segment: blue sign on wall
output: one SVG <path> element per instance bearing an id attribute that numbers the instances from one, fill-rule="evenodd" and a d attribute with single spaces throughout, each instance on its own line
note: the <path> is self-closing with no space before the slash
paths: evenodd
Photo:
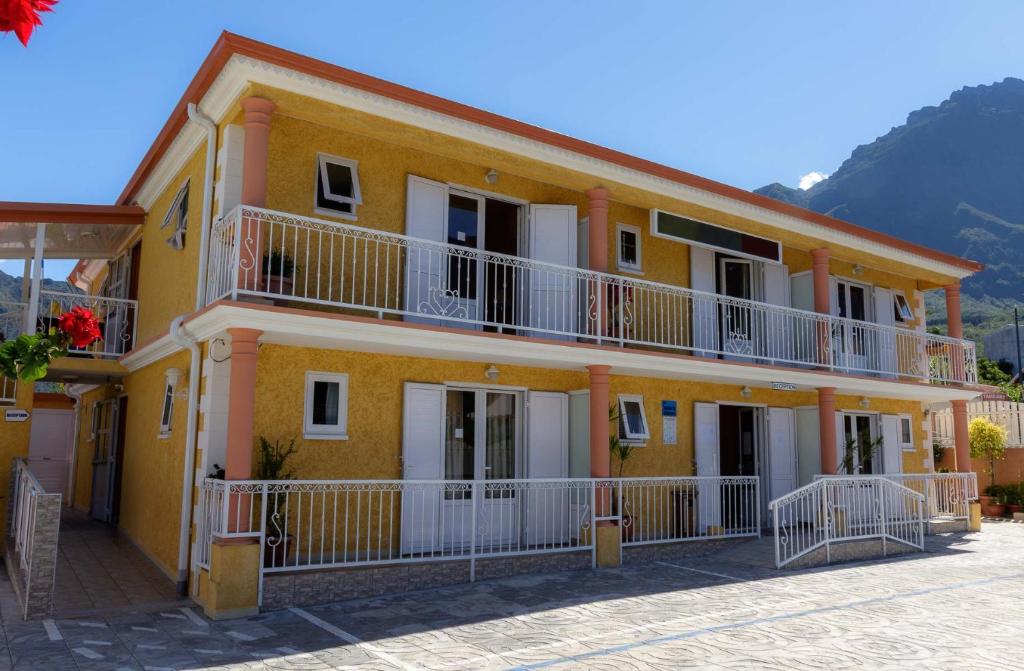
<path id="1" fill-rule="evenodd" d="M 667 417 L 677 417 L 677 406 L 676 401 L 672 400 L 663 400 L 661 403 L 662 412 L 662 416 Z"/>

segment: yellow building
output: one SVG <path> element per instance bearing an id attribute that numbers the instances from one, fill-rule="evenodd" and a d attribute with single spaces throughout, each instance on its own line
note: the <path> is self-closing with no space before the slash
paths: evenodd
<path id="1" fill-rule="evenodd" d="M 599 546 L 756 532 L 768 520 L 768 504 L 827 473 L 906 474 L 933 471 L 926 404 L 950 401 L 956 408 L 979 393 L 974 345 L 960 338 L 958 283 L 981 265 L 657 164 L 226 33 L 215 46 L 115 205 L 105 208 L 28 204 L 0 205 L 0 254 L 30 262 L 59 257 L 81 258 L 70 280 L 89 296 L 48 296 L 34 281 L 25 295 L 29 325 L 79 300 L 102 315 L 106 338 L 87 355 L 62 359 L 50 373 L 80 395 L 66 487 L 70 505 L 116 524 L 174 580 L 187 583 L 213 614 L 249 612 L 269 588 L 260 581 L 305 569 L 370 565 L 587 548 L 601 564 L 616 558 Z M 294 449 L 278 475 L 294 484 L 223 484 L 256 479 L 264 459 L 259 440 Z M 947 293 L 950 338 L 927 333 L 923 292 L 941 287 Z M 30 453 L 24 435 L 3 439 L 7 455 Z M 10 402 L 31 405 L 24 392 Z"/>

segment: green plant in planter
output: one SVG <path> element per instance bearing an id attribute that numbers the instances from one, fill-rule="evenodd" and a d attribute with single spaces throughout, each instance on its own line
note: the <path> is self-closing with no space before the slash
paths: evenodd
<path id="1" fill-rule="evenodd" d="M 974 458 L 982 458 L 989 461 L 990 484 L 995 487 L 996 477 L 996 461 L 1003 458 L 1005 454 L 1007 435 L 1006 429 L 993 423 L 985 417 L 976 417 L 969 422 L 969 434 L 970 456 Z"/>
<path id="2" fill-rule="evenodd" d="M 285 469 L 285 464 L 289 457 L 297 450 L 294 439 L 290 440 L 287 447 L 279 440 L 272 443 L 263 436 L 259 436 L 259 458 L 256 471 L 256 480 L 288 480 L 293 478 L 293 472 Z M 276 521 L 279 517 L 277 509 L 278 499 L 285 498 L 272 496 L 268 501 L 266 512 L 266 528 L 268 533 L 277 526 Z"/>
<path id="3" fill-rule="evenodd" d="M 295 263 L 292 257 L 286 252 L 279 248 L 274 248 L 264 254 L 262 264 L 262 272 L 264 276 L 280 276 L 288 278 L 292 277 L 295 267 Z"/>
<path id="4" fill-rule="evenodd" d="M 941 444 L 937 442 L 933 442 L 933 465 L 937 466 L 943 461 L 947 448 Z"/>
<path id="5" fill-rule="evenodd" d="M 855 475 L 860 474 L 865 462 L 873 459 L 880 449 L 884 440 L 880 437 L 872 441 L 857 441 L 852 437 L 847 439 L 844 447 L 843 456 L 838 466 L 837 473 Z"/>

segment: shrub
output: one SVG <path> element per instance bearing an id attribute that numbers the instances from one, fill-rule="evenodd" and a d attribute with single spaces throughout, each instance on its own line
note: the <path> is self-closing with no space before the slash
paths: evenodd
<path id="1" fill-rule="evenodd" d="M 991 485 L 994 486 L 996 478 L 995 467 L 996 460 L 1002 458 L 1005 454 L 1007 435 L 1006 430 L 984 417 L 977 417 L 969 422 L 969 432 L 970 454 L 971 458 L 983 458 L 989 460 L 989 470 Z"/>

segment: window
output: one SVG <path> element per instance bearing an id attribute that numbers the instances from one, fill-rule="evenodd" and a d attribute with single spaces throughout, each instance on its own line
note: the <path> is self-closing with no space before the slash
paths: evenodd
<path id="1" fill-rule="evenodd" d="M 902 294 L 898 293 L 894 293 L 894 314 L 895 322 L 904 324 L 913 320 L 914 316 L 906 297 Z"/>
<path id="2" fill-rule="evenodd" d="M 306 376 L 304 432 L 307 439 L 333 439 L 342 440 L 347 439 L 347 412 L 348 374 L 321 373 L 307 372 Z"/>
<path id="3" fill-rule="evenodd" d="M 780 243 L 775 241 L 687 218 L 652 208 L 651 213 L 651 229 L 652 235 L 684 242 L 757 260 L 766 260 L 778 263 L 782 260 Z"/>
<path id="4" fill-rule="evenodd" d="M 160 428 L 160 436 L 165 437 L 170 434 L 173 415 L 174 398 L 175 388 L 174 383 L 169 380 L 165 382 L 165 391 L 161 413 Z"/>
<path id="5" fill-rule="evenodd" d="M 912 420 L 911 416 L 907 416 L 901 415 L 899 418 L 899 437 L 900 447 L 904 450 L 909 450 L 913 452 L 914 448 L 912 426 Z"/>
<path id="6" fill-rule="evenodd" d="M 640 232 L 638 228 L 620 223 L 617 227 L 617 263 L 618 269 L 637 272 L 641 271 L 641 249 Z"/>
<path id="7" fill-rule="evenodd" d="M 638 395 L 619 395 L 619 440 L 634 441 L 643 441 L 649 439 L 650 434 L 643 404 L 643 397 Z"/>
<path id="8" fill-rule="evenodd" d="M 315 209 L 329 215 L 355 219 L 356 206 L 362 203 L 358 174 L 358 163 L 354 160 L 322 154 L 318 154 L 316 182 Z"/>
<path id="9" fill-rule="evenodd" d="M 189 181 L 187 180 L 175 196 L 161 226 L 161 230 L 171 227 L 171 236 L 165 240 L 173 249 L 180 250 L 184 248 L 187 225 L 189 200 Z"/>

